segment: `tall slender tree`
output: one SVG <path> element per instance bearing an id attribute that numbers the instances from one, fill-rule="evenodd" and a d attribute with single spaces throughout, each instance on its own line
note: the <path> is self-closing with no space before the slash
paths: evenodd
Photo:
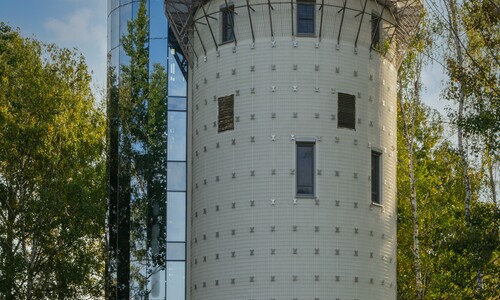
<path id="1" fill-rule="evenodd" d="M 499 217 L 494 176 L 498 171 L 498 137 L 498 105 L 498 64 L 497 58 L 498 47 L 494 47 L 498 34 L 498 5 L 493 1 L 464 2 L 449 0 L 442 0 L 443 10 L 434 2 L 427 3 L 437 25 L 433 27 L 441 36 L 435 39 L 435 50 L 444 49 L 445 67 L 450 79 L 443 95 L 457 106 L 449 111 L 450 122 L 446 124 L 454 133 L 445 139 L 440 117 L 421 104 L 405 101 L 400 106 L 398 151 L 399 159 L 398 172 L 398 299 L 498 299 L 500 255 Z M 405 84 L 403 75 L 401 87 L 410 96 L 415 96 L 418 84 Z M 415 220 L 417 220 L 420 264 L 415 266 Z M 436 52 L 423 52 L 427 56 L 437 57 Z M 408 77 L 410 83 L 415 83 L 419 80 L 412 76 Z M 450 137 L 457 137 L 457 143 L 449 142 Z M 413 144 L 408 145 L 408 136 L 412 137 Z M 482 193 L 485 186 L 489 193 Z M 414 215 L 415 203 L 418 215 Z M 417 199 L 413 203 L 406 199 Z"/>
<path id="2" fill-rule="evenodd" d="M 477 220 L 473 220 L 472 204 L 472 190 L 469 177 L 470 163 L 469 152 L 477 157 L 483 154 L 488 168 L 487 176 L 493 179 L 493 168 L 494 160 L 498 162 L 500 130 L 500 108 L 498 83 L 500 78 L 499 50 L 495 43 L 500 41 L 500 36 L 498 32 L 500 28 L 499 5 L 492 1 L 459 2 L 455 0 L 447 0 L 445 3 L 447 22 L 446 26 L 450 44 L 447 60 L 447 69 L 450 79 L 446 94 L 447 99 L 458 102 L 458 109 L 450 114 L 457 129 L 457 138 L 458 148 L 461 155 L 463 180 L 465 184 L 465 221 L 468 226 L 468 231 L 474 231 Z M 486 257 L 481 257 L 483 245 L 479 244 L 475 245 L 476 277 L 476 296 L 480 297 L 483 293 L 483 271 L 480 263 Z M 495 206 L 494 210 L 499 210 L 496 206 L 496 184 L 490 180 L 489 185 Z M 472 238 L 471 243 L 480 242 Z M 483 203 L 477 203 L 476 207 L 480 207 Z"/>
<path id="3" fill-rule="evenodd" d="M 421 101 L 420 97 L 422 86 L 420 82 L 423 62 L 421 53 L 425 45 L 425 41 L 424 30 L 421 30 L 416 36 L 407 53 L 398 75 L 399 85 L 398 97 L 399 103 L 398 102 L 400 121 L 400 136 L 404 142 L 406 155 L 403 162 L 403 157 L 400 157 L 401 163 L 407 164 L 406 173 L 408 177 L 409 189 L 408 199 L 411 206 L 413 231 L 412 236 L 413 244 L 412 248 L 415 277 L 415 299 L 421 300 L 425 295 L 422 271 L 422 263 L 420 245 L 420 224 L 418 198 L 417 180 L 415 172 L 416 171 L 415 150 L 417 139 L 416 133 L 421 111 Z M 408 200 L 400 196 L 400 201 L 406 201 Z"/>

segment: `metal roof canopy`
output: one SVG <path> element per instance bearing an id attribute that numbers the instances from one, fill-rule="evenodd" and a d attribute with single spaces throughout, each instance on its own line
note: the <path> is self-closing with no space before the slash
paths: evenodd
<path id="1" fill-rule="evenodd" d="M 212 41 L 217 49 L 219 45 L 218 44 L 209 23 L 209 19 L 217 19 L 211 14 L 207 14 L 204 5 L 211 0 L 165 0 L 164 4 L 165 10 L 165 14 L 168 18 L 172 30 L 188 63 L 192 67 L 198 56 L 193 49 L 193 44 L 192 39 L 196 34 L 201 42 L 201 46 L 206 57 L 206 48 L 197 29 L 197 25 L 209 26 Z M 387 24 L 391 24 L 387 28 L 391 28 L 389 35 L 386 36 L 389 42 L 389 47 L 384 55 L 397 66 L 399 66 L 406 50 L 412 39 L 418 27 L 423 9 L 422 0 L 375 0 L 382 7 L 379 10 L 381 17 L 386 9 L 394 16 L 395 23 L 391 20 L 383 19 Z M 338 13 L 342 13 L 341 24 L 339 30 L 337 43 L 340 43 L 340 39 L 344 17 L 343 17 L 346 10 L 357 12 L 357 16 L 362 15 L 357 32 L 355 43 L 356 48 L 360 29 L 363 21 L 363 15 L 367 14 L 371 15 L 371 12 L 365 12 L 367 0 L 361 1 L 363 9 L 351 8 L 347 6 L 348 0 L 343 0 L 343 5 L 326 4 L 324 0 L 316 1 L 316 8 L 321 11 L 321 19 L 318 38 L 321 42 L 323 11 L 323 7 L 328 6 L 338 8 Z M 254 7 L 260 5 L 268 5 L 270 22 L 272 27 L 272 16 L 271 12 L 276 5 L 290 5 L 293 7 L 294 0 L 272 1 L 250 4 L 251 0 L 247 0 L 243 5 L 234 6 L 234 10 L 246 8 L 249 12 L 249 19 L 252 32 L 252 38 L 255 39 L 250 11 L 254 11 Z M 198 9 L 203 9 L 203 15 L 200 19 L 195 19 L 195 14 Z M 291 36 L 295 36 L 294 30 L 292 21 L 291 32 Z M 292 19 L 293 21 L 293 8 L 292 10 Z M 228 1 L 225 0 L 228 8 Z"/>

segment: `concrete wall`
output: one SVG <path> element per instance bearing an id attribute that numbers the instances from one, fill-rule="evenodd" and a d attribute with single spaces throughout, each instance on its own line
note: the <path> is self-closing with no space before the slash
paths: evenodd
<path id="1" fill-rule="evenodd" d="M 256 41 L 252 40 L 246 1 L 233 1 L 236 8 L 235 24 L 237 44 L 233 42 L 215 46 L 208 25 L 196 24 L 206 51 L 206 56 L 198 39 L 194 45 L 198 58 L 190 72 L 192 156 L 191 161 L 191 218 L 190 289 L 191 299 L 218 300 L 253 299 L 257 300 L 346 299 L 396 299 L 396 293 L 396 72 L 395 68 L 376 51 L 370 51 L 371 35 L 370 13 L 378 10 L 376 2 L 369 0 L 360 32 L 357 50 L 354 44 L 361 16 L 354 10 L 346 10 L 339 46 L 337 41 L 341 15 L 334 6 L 325 7 L 321 41 L 318 35 L 321 11 L 316 8 L 316 37 L 292 37 L 290 3 L 280 4 L 274 1 L 272 14 L 274 38 L 270 34 L 269 14 L 267 1 L 251 1 L 256 12 L 251 12 Z M 316 198 L 296 198 L 296 143 L 299 139 L 316 141 L 315 180 Z M 337 128 L 338 92 L 356 95 L 356 130 Z M 234 94 L 235 112 L 235 130 L 217 133 L 217 98 Z M 381 178 L 382 206 L 371 204 L 371 153 L 374 148 L 382 152 L 383 168 Z M 224 1 L 211 1 L 204 6 L 208 13 L 219 19 L 219 10 Z M 219 20 L 209 19 L 215 38 L 219 42 Z M 348 1 L 353 9 L 363 9 L 357 1 Z M 328 5 L 342 5 L 343 1 L 324 0 Z M 196 17 L 205 20 L 199 8 Z"/>

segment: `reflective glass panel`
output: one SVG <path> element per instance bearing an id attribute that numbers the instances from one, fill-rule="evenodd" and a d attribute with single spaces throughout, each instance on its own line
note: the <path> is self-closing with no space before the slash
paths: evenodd
<path id="1" fill-rule="evenodd" d="M 168 160 L 173 160 L 182 161 L 186 160 L 186 112 L 168 112 L 168 152 L 167 156 Z"/>
<path id="2" fill-rule="evenodd" d="M 111 50 L 111 38 L 112 34 L 111 29 L 111 16 L 108 16 L 107 21 L 107 49 L 108 51 Z M 109 2 L 108 3 L 109 5 Z"/>
<path id="3" fill-rule="evenodd" d="M 172 242 L 185 242 L 186 238 L 185 236 L 186 220 L 186 194 L 182 192 L 168 192 L 167 195 L 167 241 Z"/>
<path id="4" fill-rule="evenodd" d="M 186 96 L 187 91 L 187 84 L 179 66 L 178 66 L 175 55 L 181 62 L 183 58 L 181 54 L 176 52 L 174 48 L 169 48 L 169 67 L 168 71 L 169 79 L 168 86 L 169 84 L 169 96 Z"/>
<path id="5" fill-rule="evenodd" d="M 119 62 L 119 56 L 120 47 L 117 47 L 111 50 L 111 66 L 115 68 L 115 72 L 119 72 L 118 68 Z"/>
<path id="6" fill-rule="evenodd" d="M 120 23 L 119 14 L 119 10 L 117 9 L 112 12 L 110 17 L 111 19 L 111 48 L 118 46 L 119 42 L 119 33 Z"/>
<path id="7" fill-rule="evenodd" d="M 111 0 L 111 9 L 117 8 L 119 5 L 119 0 Z"/>
<path id="8" fill-rule="evenodd" d="M 297 179 L 297 195 L 308 196 L 314 196 L 314 143 L 297 143 L 297 169 L 296 173 Z"/>
<path id="9" fill-rule="evenodd" d="M 184 97 L 169 97 L 168 100 L 168 109 L 171 110 L 180 110 L 185 111 L 187 108 L 186 98 Z"/>
<path id="10" fill-rule="evenodd" d="M 129 65 L 130 63 L 130 57 L 126 54 L 124 49 L 123 46 L 120 46 L 119 49 L 120 49 L 119 54 L 119 61 L 120 65 Z"/>
<path id="11" fill-rule="evenodd" d="M 164 13 L 164 0 L 150 0 L 150 38 L 167 38 L 167 20 Z"/>
<path id="12" fill-rule="evenodd" d="M 315 34 L 314 22 L 315 6 L 313 3 L 309 3 L 297 3 L 297 33 L 302 34 Z"/>
<path id="13" fill-rule="evenodd" d="M 122 36 L 127 35 L 128 31 L 128 21 L 132 19 L 132 5 L 130 4 L 126 4 L 128 5 L 121 6 L 119 10 L 120 12 L 120 27 L 119 38 L 120 40 Z"/>
<path id="14" fill-rule="evenodd" d="M 234 6 L 229 7 L 229 8 L 222 10 L 222 42 L 226 42 L 234 40 Z"/>
<path id="15" fill-rule="evenodd" d="M 168 162 L 167 175 L 167 189 L 170 191 L 186 191 L 186 162 Z"/>
<path id="16" fill-rule="evenodd" d="M 185 262 L 167 262 L 167 299 L 181 300 L 185 299 Z"/>
<path id="17" fill-rule="evenodd" d="M 377 152 L 372 152 L 371 159 L 371 184 L 372 198 L 372 202 L 375 203 L 379 204 L 381 203 L 380 192 L 380 158 L 381 154 Z"/>
<path id="18" fill-rule="evenodd" d="M 132 3 L 133 6 L 132 11 L 132 13 L 134 18 L 134 20 L 137 15 L 138 10 L 140 5 L 140 0 L 134 0 Z M 149 0 L 146 0 L 146 8 L 150 7 L 149 6 Z M 149 17 L 149 9 L 146 9 L 146 13 Z"/>
<path id="19" fill-rule="evenodd" d="M 153 64 L 158 63 L 165 67 L 165 71 L 167 67 L 167 39 L 150 39 L 149 42 L 149 64 L 150 72 L 154 71 L 153 70 Z"/>
<path id="20" fill-rule="evenodd" d="M 149 300 L 165 299 L 165 294 L 166 290 L 165 285 L 165 280 L 166 270 L 162 270 L 152 273 L 151 275 L 149 285 L 150 295 Z"/>
<path id="21" fill-rule="evenodd" d="M 167 243 L 167 260 L 185 260 L 185 243 Z"/>

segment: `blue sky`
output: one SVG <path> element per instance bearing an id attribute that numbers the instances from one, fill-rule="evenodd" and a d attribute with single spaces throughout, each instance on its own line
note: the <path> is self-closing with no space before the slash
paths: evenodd
<path id="1" fill-rule="evenodd" d="M 88 66 L 93 72 L 94 83 L 101 87 L 105 86 L 106 59 L 107 9 L 107 0 L 1 0 L 0 9 L 0 21 L 6 22 L 13 27 L 19 27 L 23 35 L 28 37 L 33 36 L 46 43 L 54 43 L 62 47 L 75 48 L 85 56 Z M 422 97 L 423 102 L 443 113 L 444 107 L 450 105 L 445 101 L 438 99 L 442 85 L 442 81 L 445 77 L 439 65 L 426 67 L 423 76 L 424 91 Z"/>
<path id="2" fill-rule="evenodd" d="M 35 37 L 45 43 L 54 43 L 62 47 L 75 48 L 85 56 L 89 69 L 93 70 L 94 83 L 104 88 L 105 84 L 106 60 L 107 8 L 107 0 L 1 0 L 0 9 L 0 20 L 15 28 L 18 27 L 24 37 Z"/>

